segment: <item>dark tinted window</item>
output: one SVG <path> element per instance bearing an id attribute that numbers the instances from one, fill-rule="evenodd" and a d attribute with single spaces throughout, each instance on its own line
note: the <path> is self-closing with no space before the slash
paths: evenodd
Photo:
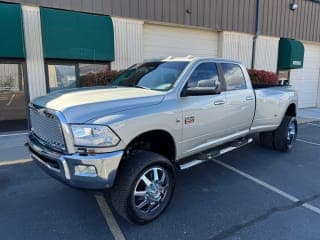
<path id="1" fill-rule="evenodd" d="M 215 63 L 202 63 L 196 68 L 190 77 L 188 81 L 188 87 L 214 87 L 214 81 L 219 79 L 218 75 L 218 71 Z"/>
<path id="2" fill-rule="evenodd" d="M 224 75 L 224 79 L 225 77 L 227 91 L 237 90 L 246 89 L 246 83 L 243 72 L 239 65 L 227 63 L 222 63 L 221 65 Z"/>

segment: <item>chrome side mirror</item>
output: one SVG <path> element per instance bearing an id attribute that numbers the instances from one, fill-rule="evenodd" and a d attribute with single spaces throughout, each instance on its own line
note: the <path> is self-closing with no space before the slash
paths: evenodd
<path id="1" fill-rule="evenodd" d="M 209 81 L 211 80 L 199 80 L 196 87 L 187 87 L 185 91 L 184 92 L 183 96 L 192 96 L 209 95 L 220 94 L 221 92 L 221 87 L 220 89 L 221 83 L 219 80 Z"/>

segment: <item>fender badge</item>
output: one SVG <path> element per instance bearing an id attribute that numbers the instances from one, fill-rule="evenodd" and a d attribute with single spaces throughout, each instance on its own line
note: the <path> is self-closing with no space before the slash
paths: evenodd
<path id="1" fill-rule="evenodd" d="M 186 126 L 188 124 L 193 124 L 195 121 L 195 117 L 193 116 L 189 117 L 187 117 L 185 118 L 185 122 Z"/>

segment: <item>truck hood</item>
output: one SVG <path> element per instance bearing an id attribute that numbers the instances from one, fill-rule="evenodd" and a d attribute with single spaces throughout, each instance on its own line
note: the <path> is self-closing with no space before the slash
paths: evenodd
<path id="1" fill-rule="evenodd" d="M 55 110 L 62 112 L 69 123 L 85 123 L 92 119 L 118 112 L 129 110 L 136 108 L 159 104 L 164 99 L 164 93 L 162 92 L 145 89 L 124 87 L 106 87 L 102 88 L 91 88 L 73 89 L 54 92 L 44 96 L 35 99 L 31 103 L 37 106 Z"/>

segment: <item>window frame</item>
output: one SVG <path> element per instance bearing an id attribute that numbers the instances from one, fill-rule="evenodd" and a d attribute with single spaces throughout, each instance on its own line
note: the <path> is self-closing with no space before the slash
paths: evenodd
<path id="1" fill-rule="evenodd" d="M 75 67 L 76 84 L 76 88 L 80 88 L 80 65 L 83 64 L 90 64 L 94 65 L 95 64 L 108 65 L 110 72 L 111 70 L 111 62 L 99 61 L 93 61 L 73 60 L 56 60 L 58 59 L 51 60 L 47 59 L 49 60 L 45 60 L 45 71 L 46 85 L 46 89 L 47 93 L 53 92 L 54 91 L 50 91 L 49 78 L 49 65 L 63 65 L 67 66 L 70 65 L 74 65 Z M 64 88 L 67 89 L 69 88 Z"/>
<path id="2" fill-rule="evenodd" d="M 237 63 L 227 62 L 221 62 L 218 64 L 221 72 L 221 76 L 223 79 L 224 91 L 227 92 L 237 91 L 246 90 L 248 89 L 248 85 L 246 79 L 246 78 L 241 65 Z M 244 83 L 245 81 L 245 88 L 239 89 L 228 90 L 227 83 L 222 65 L 223 64 L 229 64 L 237 66 L 241 71 L 243 77 Z"/>

